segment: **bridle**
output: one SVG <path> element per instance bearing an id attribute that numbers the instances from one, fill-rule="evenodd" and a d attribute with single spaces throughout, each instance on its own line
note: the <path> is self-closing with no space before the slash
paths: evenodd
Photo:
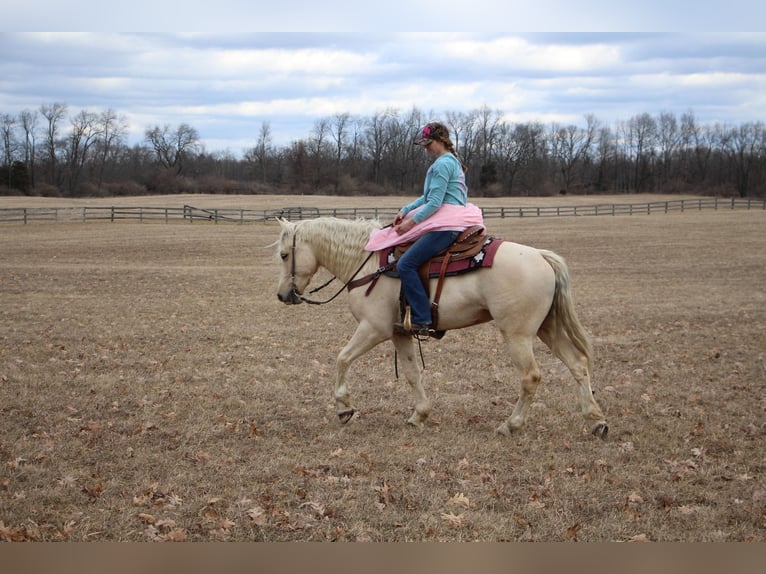
<path id="1" fill-rule="evenodd" d="M 295 255 L 296 251 L 296 247 L 297 229 L 293 233 L 291 252 L 291 264 L 290 281 L 291 293 L 293 298 L 309 304 L 320 305 L 329 303 L 338 297 L 346 288 L 350 289 L 350 285 L 358 274 L 371 258 L 374 252 L 370 252 L 348 281 L 331 297 L 324 301 L 316 301 L 305 297 L 297 292 L 295 281 L 296 259 Z M 327 287 L 337 277 L 333 276 L 322 285 L 310 291 L 309 296 Z"/>
<path id="2" fill-rule="evenodd" d="M 387 269 L 384 267 L 380 268 L 373 273 L 354 282 L 355 278 L 371 258 L 375 252 L 370 252 L 348 281 L 331 297 L 324 301 L 317 301 L 309 299 L 298 293 L 296 289 L 295 280 L 296 256 L 295 258 L 296 247 L 297 229 L 294 229 L 291 248 L 291 268 L 290 277 L 291 295 L 293 299 L 314 305 L 320 305 L 330 303 L 335 299 L 346 289 L 350 290 L 356 286 L 369 282 L 369 280 L 376 281 L 380 274 Z M 310 291 L 309 295 L 316 293 L 330 284 L 337 277 L 333 276 L 322 285 Z M 395 349 L 394 354 L 394 367 L 397 380 L 399 375 L 398 370 L 398 353 Z M 421 346 L 421 338 L 416 336 L 420 353 L 421 361 L 425 369 L 424 357 Z"/>

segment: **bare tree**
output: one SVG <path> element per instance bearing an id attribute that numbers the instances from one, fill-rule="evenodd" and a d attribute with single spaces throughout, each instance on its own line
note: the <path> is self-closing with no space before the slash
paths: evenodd
<path id="1" fill-rule="evenodd" d="M 181 173 L 190 154 L 197 152 L 200 148 L 199 136 L 197 130 L 186 123 L 182 123 L 173 131 L 168 124 L 161 128 L 157 126 L 145 132 L 145 139 L 153 148 L 157 161 L 166 168 L 174 170 L 177 176 Z"/>
<path id="2" fill-rule="evenodd" d="M 609 182 L 614 182 L 614 176 L 608 175 L 614 171 L 614 166 L 616 154 L 616 145 L 613 131 L 607 126 L 601 126 L 597 131 L 595 140 L 597 168 L 596 179 L 594 183 L 596 191 L 606 191 L 609 187 Z"/>
<path id="3" fill-rule="evenodd" d="M 321 118 L 315 122 L 309 142 L 309 147 L 313 164 L 314 171 L 313 180 L 313 187 L 317 190 L 322 184 L 322 174 L 323 160 L 328 150 L 328 144 L 327 140 L 330 130 L 330 121 L 326 118 Z"/>
<path id="4" fill-rule="evenodd" d="M 36 136 L 36 133 L 38 116 L 36 111 L 24 110 L 19 114 L 19 120 L 24 134 L 24 138 L 22 143 L 24 159 L 31 186 L 34 187 L 35 181 Z"/>
<path id="5" fill-rule="evenodd" d="M 569 125 L 565 127 L 560 127 L 554 124 L 551 136 L 551 145 L 553 156 L 557 163 L 562 182 L 563 190 L 570 192 L 578 171 L 589 154 L 594 140 L 598 122 L 594 116 L 588 115 L 586 119 L 586 125 L 584 129 L 574 125 Z"/>
<path id="6" fill-rule="evenodd" d="M 652 175 L 651 165 L 655 147 L 656 131 L 656 121 L 650 114 L 644 113 L 633 117 L 629 120 L 620 124 L 620 139 L 624 157 L 623 165 L 626 189 L 633 191 L 647 191 L 648 183 Z"/>
<path id="7" fill-rule="evenodd" d="M 693 112 L 686 112 L 681 119 L 681 137 L 683 152 L 683 158 L 687 167 L 685 177 L 690 185 L 701 185 L 707 180 L 709 168 L 716 143 L 716 131 L 707 126 L 702 126 L 697 123 Z"/>
<path id="8" fill-rule="evenodd" d="M 260 174 L 261 182 L 265 184 L 267 180 L 267 171 L 266 169 L 268 157 L 272 152 L 272 146 L 271 127 L 269 121 L 263 121 L 260 127 L 257 140 L 255 146 L 246 151 L 245 156 L 246 160 L 257 165 Z"/>
<path id="9" fill-rule="evenodd" d="M 92 149 L 101 135 L 101 127 L 98 122 L 98 115 L 94 113 L 83 110 L 71 119 L 71 129 L 66 150 L 67 164 L 67 187 L 70 194 L 74 194 L 78 189 L 83 169 L 90 157 Z"/>
<path id="10" fill-rule="evenodd" d="M 657 142 L 659 150 L 660 160 L 660 172 L 658 176 L 660 180 L 660 185 L 664 187 L 674 177 L 673 168 L 673 163 L 677 155 L 677 150 L 681 142 L 681 133 L 675 115 L 669 112 L 662 112 L 659 116 L 657 123 Z"/>
<path id="11" fill-rule="evenodd" d="M 350 127 L 351 131 L 347 147 L 347 161 L 348 171 L 352 177 L 358 177 L 362 170 L 361 166 L 363 159 L 363 137 L 365 120 L 361 117 L 354 117 Z"/>
<path id="12" fill-rule="evenodd" d="M 0 117 L 0 139 L 2 139 L 3 151 L 3 167 L 7 167 L 7 184 L 8 188 L 12 188 L 12 169 L 14 150 L 14 128 L 17 120 L 9 114 L 2 114 Z"/>
<path id="13" fill-rule="evenodd" d="M 391 115 L 385 127 L 387 145 L 386 150 L 387 159 L 386 163 L 386 171 L 397 191 L 404 191 L 408 183 L 412 181 L 414 174 L 416 161 L 423 158 L 421 154 L 417 154 L 413 142 L 420 126 L 418 124 L 421 119 L 419 109 L 413 108 L 408 116 L 402 118 L 397 114 Z"/>
<path id="14" fill-rule="evenodd" d="M 333 118 L 330 125 L 330 135 L 335 144 L 334 149 L 335 174 L 334 189 L 335 193 L 338 192 L 341 173 L 341 164 L 346 143 L 347 128 L 350 121 L 350 113 L 338 113 Z"/>
<path id="15" fill-rule="evenodd" d="M 446 114 L 447 120 L 447 125 L 450 130 L 452 140 L 456 148 L 464 163 L 469 167 L 473 165 L 478 146 L 477 127 L 477 111 L 472 111 L 468 113 L 464 112 L 449 112 Z"/>
<path id="16" fill-rule="evenodd" d="M 98 121 L 98 129 L 100 136 L 98 143 L 99 148 L 98 153 L 98 173 L 97 186 L 100 191 L 103 181 L 106 167 L 110 160 L 116 152 L 123 140 L 127 127 L 127 122 L 124 116 L 120 116 L 112 109 L 108 109 L 100 114 Z"/>
<path id="17" fill-rule="evenodd" d="M 372 182 L 378 185 L 382 183 L 382 179 L 381 166 L 383 161 L 384 153 L 388 145 L 388 139 L 391 135 L 386 128 L 386 126 L 391 117 L 397 114 L 391 109 L 376 112 L 367 122 L 365 132 L 365 144 L 371 163 L 371 178 Z"/>
<path id="18" fill-rule="evenodd" d="M 494 155 L 496 159 L 504 193 L 511 196 L 514 192 L 514 187 L 518 182 L 519 176 L 526 172 L 526 192 L 538 175 L 535 171 L 535 164 L 543 144 L 544 128 L 540 123 L 511 124 L 502 124 L 498 132 L 497 143 Z"/>
<path id="19" fill-rule="evenodd" d="M 60 146 L 59 137 L 59 124 L 66 114 L 67 108 L 66 104 L 56 103 L 48 105 L 41 105 L 40 112 L 47 121 L 44 144 L 47 158 L 47 163 L 48 183 L 58 186 L 57 150 Z"/>
<path id="20" fill-rule="evenodd" d="M 486 163 L 492 155 L 493 149 L 496 142 L 497 133 L 502 117 L 502 113 L 497 110 L 492 110 L 486 105 L 475 112 L 477 122 L 479 151 L 481 161 Z"/>
<path id="21" fill-rule="evenodd" d="M 737 191 L 741 197 L 746 197 L 750 189 L 751 178 L 756 167 L 763 167 L 761 163 L 766 149 L 766 130 L 762 122 L 749 122 L 730 129 L 726 131 L 723 143 L 725 152 L 732 164 L 735 177 L 735 183 Z"/>

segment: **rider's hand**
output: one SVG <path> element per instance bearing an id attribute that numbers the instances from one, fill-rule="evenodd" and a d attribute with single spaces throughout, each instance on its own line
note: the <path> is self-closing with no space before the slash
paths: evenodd
<path id="1" fill-rule="evenodd" d="M 406 233 L 412 229 L 415 225 L 415 223 L 411 217 L 410 219 L 404 220 L 399 223 L 394 225 L 394 228 L 398 235 L 402 235 Z"/>

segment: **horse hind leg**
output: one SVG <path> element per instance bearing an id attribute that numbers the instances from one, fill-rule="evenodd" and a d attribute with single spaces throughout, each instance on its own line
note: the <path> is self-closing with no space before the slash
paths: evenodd
<path id="1" fill-rule="evenodd" d="M 576 347 L 565 334 L 552 332 L 550 325 L 546 322 L 541 328 L 538 334 L 540 338 L 566 366 L 577 382 L 578 388 L 577 393 L 582 415 L 591 426 L 592 434 L 605 440 L 608 432 L 608 426 L 603 413 L 592 392 L 590 367 L 588 357 Z"/>
<path id="2" fill-rule="evenodd" d="M 525 424 L 529 408 L 532 402 L 541 379 L 541 373 L 533 352 L 533 338 L 527 336 L 521 337 L 506 337 L 507 343 L 512 361 L 515 367 L 522 372 L 521 394 L 510 417 L 496 429 L 496 433 L 508 436 L 512 432 L 520 429 Z"/>
<path id="3" fill-rule="evenodd" d="M 406 424 L 417 427 L 421 427 L 429 415 L 431 406 L 422 384 L 422 368 L 415 351 L 415 347 L 413 339 L 409 336 L 393 336 L 393 342 L 397 352 L 397 356 L 401 363 L 401 370 L 409 384 L 413 392 L 415 399 L 415 403 L 414 412 L 408 420 Z"/>

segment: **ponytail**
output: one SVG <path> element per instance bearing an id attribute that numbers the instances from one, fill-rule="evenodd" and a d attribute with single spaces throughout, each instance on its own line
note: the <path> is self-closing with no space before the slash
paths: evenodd
<path id="1" fill-rule="evenodd" d="M 448 139 L 447 141 L 443 142 L 449 152 L 453 154 L 460 163 L 463 173 L 467 173 L 468 167 L 463 163 L 462 159 L 457 152 L 452 141 Z"/>

